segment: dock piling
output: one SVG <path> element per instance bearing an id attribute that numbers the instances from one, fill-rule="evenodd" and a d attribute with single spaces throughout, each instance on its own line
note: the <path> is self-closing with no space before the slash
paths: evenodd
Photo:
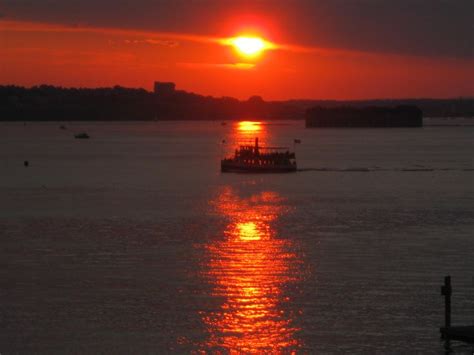
<path id="1" fill-rule="evenodd" d="M 441 336 L 445 341 L 445 349 L 450 350 L 450 341 L 452 340 L 461 341 L 469 343 L 474 344 L 474 325 L 468 326 L 451 326 L 451 294 L 452 296 L 451 277 L 446 275 L 444 279 L 444 284 L 441 288 L 441 293 L 445 298 L 445 327 L 440 328 Z"/>
<path id="2" fill-rule="evenodd" d="M 441 293 L 445 298 L 445 328 L 449 328 L 451 325 L 451 297 L 452 293 L 451 280 L 451 276 L 445 276 L 444 280 L 444 284 L 441 288 Z"/>

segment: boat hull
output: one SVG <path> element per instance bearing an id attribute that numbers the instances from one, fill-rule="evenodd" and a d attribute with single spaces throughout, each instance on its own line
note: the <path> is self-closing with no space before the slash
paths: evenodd
<path id="1" fill-rule="evenodd" d="M 286 165 L 256 165 L 244 164 L 236 162 L 229 162 L 221 161 L 221 172 L 226 173 L 285 173 L 296 172 L 297 168 L 296 164 Z"/>

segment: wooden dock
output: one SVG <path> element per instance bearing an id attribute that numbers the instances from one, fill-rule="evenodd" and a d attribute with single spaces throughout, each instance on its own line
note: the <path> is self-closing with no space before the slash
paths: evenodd
<path id="1" fill-rule="evenodd" d="M 442 338 L 449 342 L 450 340 L 454 340 L 461 341 L 469 343 L 474 343 L 474 326 L 451 326 L 451 294 L 452 296 L 451 277 L 447 275 L 444 279 L 444 284 L 441 288 L 441 293 L 445 298 L 445 326 L 440 329 L 441 334 Z"/>

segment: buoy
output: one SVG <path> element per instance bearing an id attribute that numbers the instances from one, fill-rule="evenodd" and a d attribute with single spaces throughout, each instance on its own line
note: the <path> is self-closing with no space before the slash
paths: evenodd
<path id="1" fill-rule="evenodd" d="M 75 134 L 74 138 L 75 137 L 77 139 L 89 139 L 90 137 L 87 133 L 83 132 L 84 133 Z"/>

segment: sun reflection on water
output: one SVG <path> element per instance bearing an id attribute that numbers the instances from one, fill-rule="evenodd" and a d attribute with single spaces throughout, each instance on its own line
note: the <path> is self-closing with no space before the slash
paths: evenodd
<path id="1" fill-rule="evenodd" d="M 282 199 L 276 193 L 266 192 L 243 199 L 238 198 L 230 189 L 225 189 L 212 204 L 218 214 L 228 219 L 229 223 L 225 229 L 223 238 L 206 246 L 210 257 L 204 276 L 213 287 L 212 296 L 223 300 L 220 308 L 202 316 L 210 335 L 205 348 L 234 352 L 248 352 L 252 353 L 289 351 L 298 349 L 299 343 L 295 335 L 298 329 L 294 324 L 295 311 L 287 294 L 287 287 L 296 281 L 296 268 L 297 262 L 290 241 L 278 238 L 272 225 L 285 210 Z"/>
<path id="2" fill-rule="evenodd" d="M 253 145 L 256 137 L 258 137 L 260 141 L 260 145 L 263 146 L 266 144 L 267 136 L 267 131 L 266 127 L 264 123 L 259 121 L 240 121 L 235 124 L 231 134 L 230 140 L 234 142 L 234 144 L 240 145 L 245 144 L 249 144 Z"/>
<path id="3" fill-rule="evenodd" d="M 238 122 L 238 130 L 242 132 L 257 132 L 262 130 L 262 123 L 258 121 L 242 121 Z"/>
<path id="4" fill-rule="evenodd" d="M 260 240 L 261 238 L 259 231 L 258 231 L 256 223 L 252 222 L 245 222 L 243 223 L 238 223 L 236 226 L 238 230 L 238 234 L 241 240 L 248 240 L 246 241 L 255 240 Z"/>

